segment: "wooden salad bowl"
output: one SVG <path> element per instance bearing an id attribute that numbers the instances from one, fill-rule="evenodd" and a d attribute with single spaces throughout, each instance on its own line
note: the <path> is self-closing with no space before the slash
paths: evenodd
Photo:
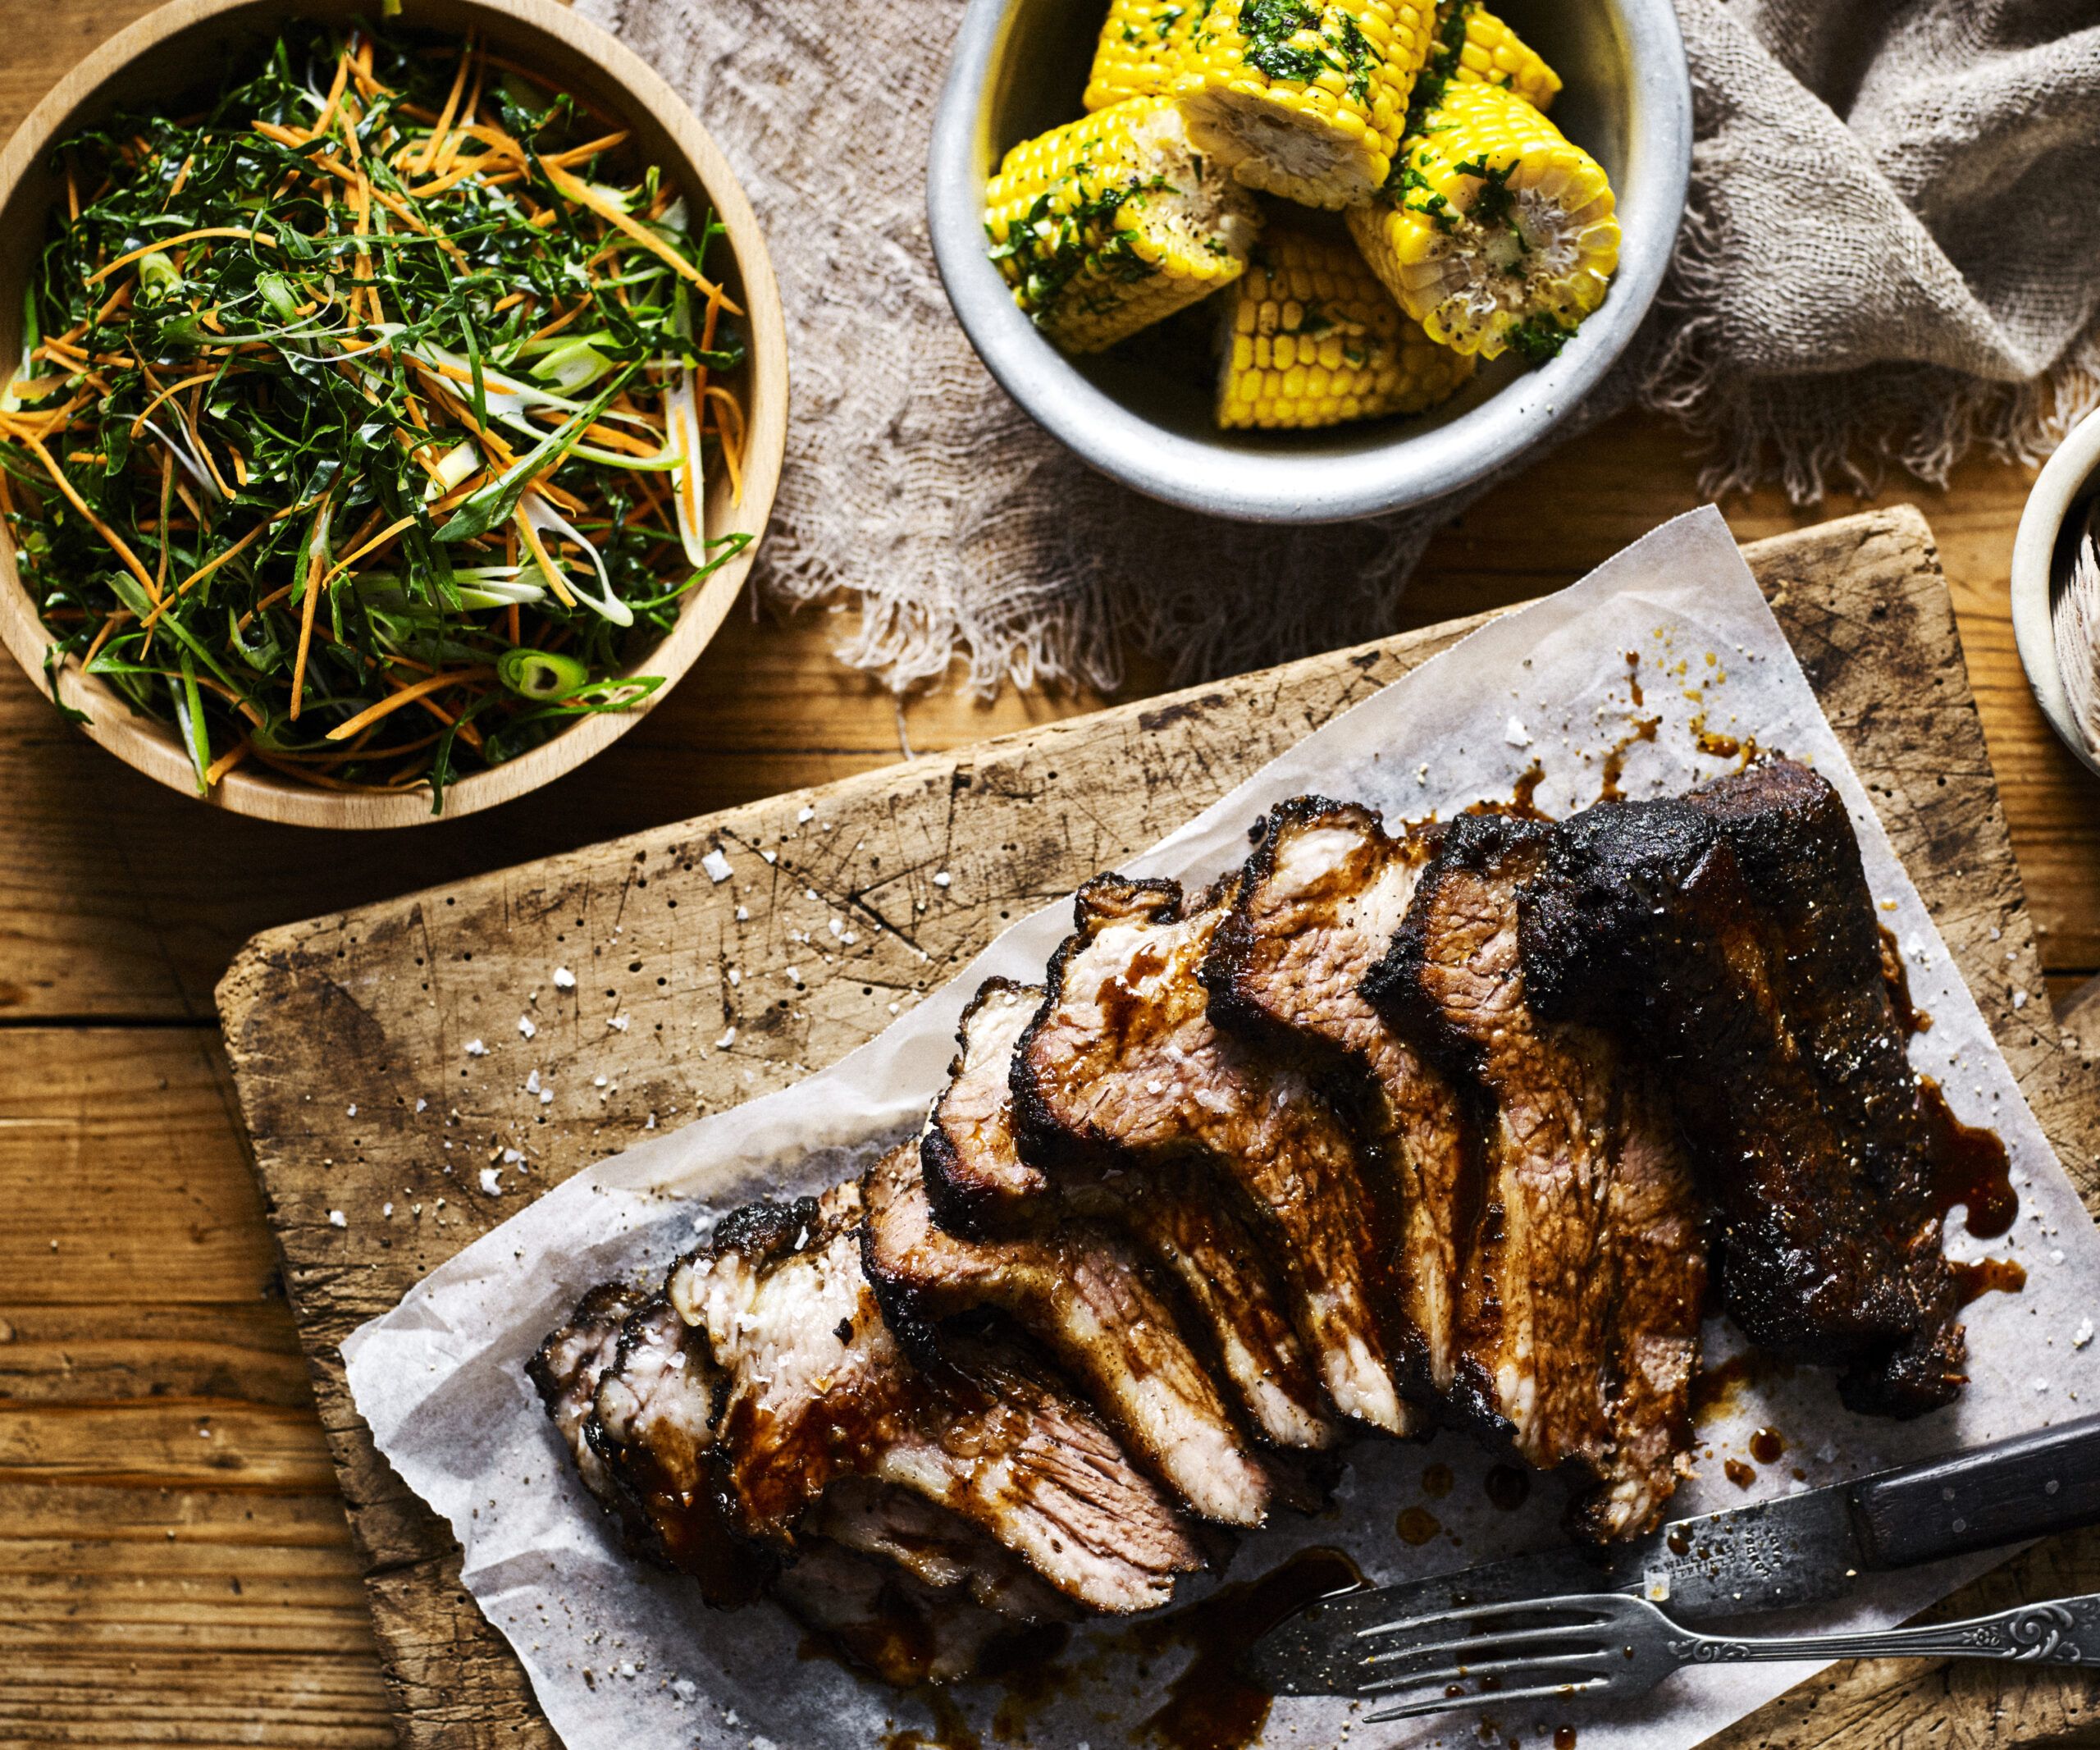
<path id="1" fill-rule="evenodd" d="M 777 283 L 756 217 L 725 160 L 686 102 L 643 62 L 610 35 L 550 0 L 405 0 L 395 22 L 413 28 L 482 34 L 495 48 L 620 117 L 632 130 L 637 151 L 717 210 L 732 260 L 715 275 L 746 312 L 749 356 L 738 380 L 747 419 L 740 502 L 718 468 L 705 489 L 705 529 L 710 538 L 742 531 L 752 541 L 687 597 L 672 634 L 627 672 L 664 676 L 659 699 L 693 664 L 738 596 L 766 524 L 783 459 L 788 404 L 786 336 Z M 294 20 L 347 23 L 377 11 L 367 0 L 170 0 L 94 53 L 43 99 L 0 153 L 0 386 L 20 367 L 25 283 L 40 256 L 49 210 L 64 186 L 48 162 L 57 143 L 112 112 L 214 80 L 231 54 Z M 228 773 L 202 801 L 257 818 L 323 828 L 388 828 L 432 820 L 427 787 L 396 793 L 336 791 L 301 784 L 251 764 Z M 89 715 L 84 733 L 129 764 L 170 788 L 195 794 L 196 774 L 172 728 L 135 712 L 121 696 L 70 660 L 57 678 L 58 698 Z M 530 792 L 578 765 L 630 729 L 654 699 L 628 711 L 587 715 L 518 757 L 445 787 L 444 819 L 486 808 Z M 0 540 L 0 638 L 41 691 L 48 637 L 18 576 L 11 541 Z"/>

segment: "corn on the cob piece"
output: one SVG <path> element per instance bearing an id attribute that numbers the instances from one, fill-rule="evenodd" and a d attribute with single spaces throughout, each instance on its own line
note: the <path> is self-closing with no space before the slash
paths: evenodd
<path id="1" fill-rule="evenodd" d="M 1230 307 L 1216 415 L 1221 427 L 1309 427 L 1422 410 L 1445 400 L 1472 374 L 1475 360 L 1431 342 L 1419 325 L 1404 316 L 1354 247 L 1271 225 L 1226 299 Z"/>
<path id="2" fill-rule="evenodd" d="M 1511 91 L 1544 113 L 1563 87 L 1559 76 L 1510 26 L 1476 0 L 1441 0 L 1435 39 L 1423 78 L 1449 82 L 1494 85 Z"/>
<path id="3" fill-rule="evenodd" d="M 1337 208 L 1366 199 L 1383 185 L 1403 132 L 1414 79 L 1427 55 L 1434 20 L 1433 0 L 1211 0 L 1189 36 L 1175 87 L 1197 150 L 1221 158 L 1242 182 L 1315 207 Z"/>
<path id="4" fill-rule="evenodd" d="M 1166 94 L 1183 68 L 1189 38 L 1204 8 L 1204 0 L 1113 0 L 1098 38 L 1082 103 L 1089 113 L 1130 98 Z"/>
<path id="5" fill-rule="evenodd" d="M 1204 296 L 1241 272 L 1262 220 L 1254 202 L 1216 165 L 1194 154 L 1173 102 L 1147 98 L 1113 106 L 1011 148 L 988 188 L 986 219 L 990 254 L 1014 290 L 1016 302 L 1065 351 L 1097 352 Z"/>
<path id="6" fill-rule="evenodd" d="M 1492 359 L 1513 346 L 1535 364 L 1552 355 L 1604 298 L 1620 241 L 1613 194 L 1604 170 L 1528 103 L 1499 86 L 1449 84 L 1404 152 L 1381 201 L 1349 211 L 1347 222 L 1366 258 L 1404 309 L 1441 344 Z"/>

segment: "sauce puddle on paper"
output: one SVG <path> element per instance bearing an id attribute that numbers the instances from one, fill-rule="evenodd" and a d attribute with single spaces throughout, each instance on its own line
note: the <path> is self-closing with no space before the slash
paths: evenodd
<path id="1" fill-rule="evenodd" d="M 1931 1076 L 1921 1076 L 1923 1103 L 1933 1135 L 1934 1162 L 1933 1199 L 1942 1218 L 1957 1205 L 1965 1207 L 1965 1229 L 1970 1236 L 1981 1239 L 1997 1238 L 2010 1231 L 2018 1213 L 2019 1198 L 2010 1181 L 2010 1161 L 2006 1145 L 1995 1131 L 1965 1124 L 1953 1115 L 1938 1085 Z"/>
<path id="2" fill-rule="evenodd" d="M 1290 1615 L 1323 1596 L 1364 1583 L 1361 1571 L 1347 1555 L 1334 1548 L 1317 1547 L 1301 1551 L 1258 1579 L 1226 1583 L 1208 1597 L 1152 1623 L 1135 1625 L 1121 1638 L 1142 1656 L 1154 1656 L 1179 1645 L 1194 1648 L 1194 1658 L 1169 1685 L 1167 1702 L 1140 1723 L 1139 1736 L 1171 1750 L 1246 1750 L 1260 1735 L 1273 1698 L 1239 1675 L 1239 1661 L 1260 1637 Z"/>

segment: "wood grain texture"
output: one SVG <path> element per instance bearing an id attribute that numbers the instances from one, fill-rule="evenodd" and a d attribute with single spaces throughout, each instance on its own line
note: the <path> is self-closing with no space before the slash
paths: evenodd
<path id="1" fill-rule="evenodd" d="M 377 1460 L 344 1392 L 336 1344 L 433 1266 L 542 1190 L 659 1123 L 738 1101 L 836 1060 L 976 952 L 1003 921 L 1147 844 L 1286 745 L 1428 657 L 1472 623 L 1461 623 L 1043 729 L 263 935 L 240 956 L 220 992 L 231 1059 L 372 1591 L 381 1647 L 415 1749 L 550 1743 L 515 1663 L 460 1590 L 450 1536 Z M 1751 563 L 2038 1114 L 2091 1196 L 2097 1123 L 2088 1071 L 2061 1048 L 2043 1003 L 2013 1008 L 2013 989 L 2039 989 L 2042 976 L 1943 583 L 1923 519 L 1900 510 L 1851 519 L 1751 548 Z M 1875 1729 L 1926 1730 L 1928 1708 L 1950 1709 L 1946 1684 L 1879 1663 L 1850 1666 L 1744 1727 L 1740 1743 L 1886 1743 L 1825 1725 L 1851 1709 Z M 1963 1672 L 1961 1718 L 1988 1701 L 2058 1736 L 2078 1725 L 2079 1685 Z M 2100 1584 L 2100 1542 L 2066 1539 L 1997 1584 L 2038 1585 L 2061 1570 Z M 499 1197 L 482 1195 L 475 1173 L 507 1148 L 526 1154 Z M 698 865 L 718 848 L 733 876 L 717 886 Z M 525 1093 L 531 1067 L 554 1099 Z"/>
<path id="2" fill-rule="evenodd" d="M 705 528 L 717 537 L 742 532 L 754 540 L 684 600 L 672 633 L 625 675 L 655 674 L 673 684 L 698 657 L 737 599 L 766 525 L 784 455 L 788 399 L 786 329 L 775 279 L 760 228 L 728 165 L 687 103 L 619 41 L 550 0 L 419 0 L 415 24 L 483 40 L 616 116 L 635 135 L 635 150 L 718 215 L 732 261 L 722 282 L 741 318 L 751 354 L 737 382 L 746 420 L 740 493 L 733 498 L 726 468 L 704 487 Z M 126 106 L 217 80 L 235 32 L 262 34 L 294 18 L 347 23 L 370 10 L 356 0 L 170 0 L 103 43 L 50 89 L 0 150 L 0 382 L 12 377 L 20 351 L 23 295 L 61 182 L 50 167 L 57 144 Z M 428 821 L 429 793 L 326 790 L 245 766 L 215 785 L 208 805 L 240 815 L 311 828 L 371 829 L 423 825 Z M 153 780 L 185 795 L 194 792 L 194 768 L 171 728 L 127 710 L 117 692 L 71 662 L 61 672 L 57 689 L 67 706 L 87 713 L 86 736 Z M 646 715 L 646 710 L 591 715 L 515 759 L 463 779 L 448 793 L 447 809 L 457 817 L 522 797 L 614 743 Z M 0 538 L 0 639 L 28 675 L 39 676 L 48 637 L 18 578 L 11 542 Z"/>
<path id="3" fill-rule="evenodd" d="M 0 1743 L 381 1745 L 394 1740 L 362 1583 L 258 1197 L 237 1130 L 217 1037 L 202 1029 L 11 1029 L 0 1037 Z"/>

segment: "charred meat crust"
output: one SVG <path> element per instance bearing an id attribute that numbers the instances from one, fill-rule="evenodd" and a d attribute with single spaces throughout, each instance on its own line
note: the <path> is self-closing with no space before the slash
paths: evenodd
<path id="1" fill-rule="evenodd" d="M 959 1053 L 950 1067 L 950 1084 L 938 1096 L 920 1147 L 927 1191 L 940 1224 L 950 1231 L 969 1238 L 983 1238 L 1047 1187 L 1044 1176 L 1013 1146 L 1011 1110 L 999 1117 L 958 1110 L 955 1085 L 962 1076 L 974 1030 L 985 1023 L 989 1011 L 1012 1009 L 1023 1021 L 1035 1012 L 1043 994 L 1042 988 L 997 977 L 982 985 L 961 1015 L 956 1035 Z M 1009 1096 L 1003 1076 L 997 1094 L 1002 1106 Z M 987 1136 L 987 1128 L 1002 1134 Z"/>
<path id="2" fill-rule="evenodd" d="M 1541 999 L 1565 1012 L 1609 1003 L 1630 1020 L 1663 1061 L 1719 1219 L 1719 1271 L 1724 1303 L 1755 1343 L 1784 1359 L 1843 1368 L 1840 1395 L 1855 1411 L 1907 1417 L 1950 1403 L 1961 1386 L 1964 1346 L 1952 1276 L 1940 1251 L 1940 1219 L 1930 1196 L 1933 1141 L 1881 972 L 1878 932 L 1850 824 L 1835 791 L 1806 768 L 1782 761 L 1683 797 L 1592 811 L 1557 827 L 1547 869 L 1527 902 L 1522 951 L 1539 970 Z"/>
<path id="3" fill-rule="evenodd" d="M 1340 1438 L 1331 1410 L 1283 1304 L 1283 1292 L 1238 1209 L 1204 1164 L 1193 1157 L 1106 1182 L 1101 1176 L 1105 1155 L 1057 1137 L 1034 1145 L 1059 1164 L 1047 1173 L 1020 1154 L 1011 1072 L 998 1117 L 987 1119 L 987 1090 L 972 1089 L 965 1099 L 953 1083 L 938 1103 L 921 1145 L 921 1162 L 937 1215 L 962 1200 L 974 1213 L 964 1232 L 1029 1237 L 1080 1217 L 1119 1232 L 1150 1267 L 1153 1284 L 1178 1310 L 1177 1327 L 1191 1349 L 1225 1385 L 1256 1438 L 1281 1448 L 1325 1449 Z M 1025 1004 L 1030 1024 L 1041 1017 L 1044 989 L 993 980 L 971 1004 L 957 1039 L 966 1048 L 991 1009 Z M 1149 883 L 1146 902 L 1172 891 Z M 1296 1501 L 1304 1492 L 1293 1487 L 1281 1497 Z M 958 1181 L 974 1188 L 957 1195 Z"/>
<path id="4" fill-rule="evenodd" d="M 1360 989 L 1364 998 L 1447 1073 L 1469 1078 L 1478 1071 L 1484 1052 L 1477 1037 L 1454 1026 L 1422 976 L 1436 957 L 1430 933 L 1443 885 L 1463 874 L 1485 875 L 1506 861 L 1541 852 L 1547 829 L 1543 825 L 1510 816 L 1461 816 L 1450 823 L 1420 881 L 1405 918 L 1384 957 L 1366 974 Z"/>
<path id="5" fill-rule="evenodd" d="M 1522 895 L 1547 852 L 1548 829 L 1536 822 L 1486 815 L 1454 821 L 1423 875 L 1390 950 L 1363 987 L 1389 1017 L 1406 1028 L 1469 1090 L 1481 1112 L 1485 1167 L 1481 1213 L 1462 1267 L 1452 1399 L 1463 1414 L 1508 1428 L 1520 1453 L 1542 1469 L 1573 1460 L 1598 1481 L 1571 1509 L 1571 1529 L 1597 1539 L 1644 1528 L 1675 1488 L 1697 1340 L 1696 1270 L 1668 1245 L 1697 1242 L 1696 1205 L 1667 1113 L 1604 1030 L 1540 1015 L 1518 951 Z"/>
<path id="6" fill-rule="evenodd" d="M 1275 1257 L 1293 1322 L 1336 1407 L 1345 1414 L 1399 1433 L 1413 1430 L 1420 1421 L 1399 1397 L 1392 1376 L 1390 1330 L 1394 1227 L 1352 1137 L 1299 1064 L 1217 1032 L 1207 1019 L 1205 994 L 1194 979 L 1230 882 L 1185 904 L 1176 884 L 1102 876 L 1082 888 L 1075 907 L 1079 928 L 1054 957 L 1043 1007 L 1023 1036 L 1013 1067 L 1014 1112 L 1025 1150 L 1144 1178 L 1161 1167 L 1193 1158 L 1210 1167 Z"/>
<path id="7" fill-rule="evenodd" d="M 624 1283 L 608 1282 L 588 1290 L 565 1320 L 550 1332 L 525 1367 L 560 1438 L 570 1451 L 586 1487 L 607 1509 L 618 1511 L 620 1505 L 603 1461 L 589 1445 L 585 1427 L 593 1410 L 600 1381 L 616 1356 L 622 1330 L 628 1318 L 646 1296 Z M 654 1547 L 646 1524 L 624 1524 L 632 1552 L 662 1562 L 661 1549 Z"/>

